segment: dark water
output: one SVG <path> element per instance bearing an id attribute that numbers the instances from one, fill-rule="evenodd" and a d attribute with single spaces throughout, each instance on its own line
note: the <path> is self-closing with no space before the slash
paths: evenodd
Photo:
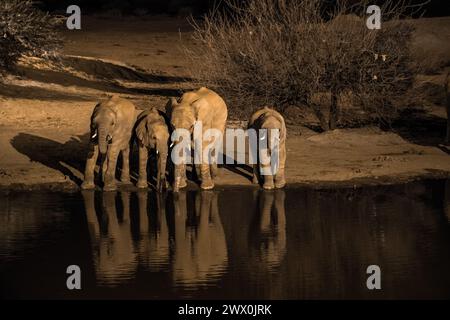
<path id="1" fill-rule="evenodd" d="M 0 293 L 2 298 L 135 298 L 144 299 L 167 298 L 222 298 L 303 299 L 442 298 L 450 298 L 450 182 L 435 181 L 385 187 L 371 187 L 359 189 L 317 190 L 290 187 L 284 191 L 268 192 L 244 188 L 217 190 L 213 192 L 183 192 L 178 195 L 157 196 L 153 193 L 88 193 L 78 194 L 50 193 L 12 193 L 0 196 Z M 81 268 L 82 290 L 69 291 L 66 287 L 66 267 L 77 264 Z M 371 291 L 366 288 L 366 267 L 377 264 L 381 269 L 381 290 Z"/>

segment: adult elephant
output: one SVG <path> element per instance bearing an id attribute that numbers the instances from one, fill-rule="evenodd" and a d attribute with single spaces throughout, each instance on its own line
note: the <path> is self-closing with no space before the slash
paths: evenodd
<path id="1" fill-rule="evenodd" d="M 166 107 L 166 112 L 170 118 L 171 124 L 175 130 L 184 129 L 193 137 L 195 123 L 201 123 L 202 129 L 202 139 L 199 140 L 194 138 L 194 146 L 196 153 L 196 163 L 199 176 L 201 183 L 201 188 L 205 190 L 212 189 L 214 186 L 213 178 L 217 175 L 217 163 L 208 159 L 203 155 L 203 151 L 207 149 L 211 142 L 206 138 L 205 133 L 212 128 L 220 131 L 222 140 L 225 129 L 228 113 L 225 101 L 216 93 L 208 88 L 203 87 L 198 90 L 185 93 L 178 101 L 172 98 Z M 175 173 L 173 190 L 176 192 L 187 185 L 186 178 L 186 168 L 185 164 L 175 163 Z M 219 150 L 213 150 L 214 156 L 217 158 Z"/>
<path id="2" fill-rule="evenodd" d="M 91 123 L 90 127 L 91 137 L 89 145 L 89 151 L 86 163 L 84 181 L 81 185 L 82 189 L 91 189 L 95 188 L 94 179 L 94 171 L 99 152 L 107 157 L 102 162 L 102 177 L 105 191 L 112 191 L 116 189 L 116 185 L 115 176 L 117 160 L 120 151 L 122 155 L 122 164 L 121 181 L 125 183 L 130 183 L 129 164 L 130 143 L 134 124 L 136 120 L 136 107 L 130 102 L 117 96 L 113 96 L 107 100 L 101 102 L 95 106 L 91 118 Z"/>

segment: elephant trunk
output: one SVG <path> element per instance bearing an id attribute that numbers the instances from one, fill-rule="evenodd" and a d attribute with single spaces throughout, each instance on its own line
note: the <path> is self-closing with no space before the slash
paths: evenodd
<path id="1" fill-rule="evenodd" d="M 166 169 L 167 163 L 168 151 L 167 147 L 161 147 L 158 149 L 157 168 L 158 166 L 157 179 L 157 187 L 158 191 L 162 191 L 166 186 Z"/>
<path id="2" fill-rule="evenodd" d="M 171 152 L 172 152 L 172 155 L 175 151 L 175 157 L 178 163 L 174 163 L 174 178 L 173 191 L 175 192 L 179 192 L 179 189 L 184 187 L 186 185 L 185 182 L 185 178 L 187 157 L 187 153 L 190 148 L 184 149 L 182 155 L 180 154 L 176 155 L 176 148 L 174 147 Z M 178 141 L 174 143 L 176 145 L 180 142 Z M 178 157 L 184 157 L 182 158 L 176 158 Z"/>
<path id="3" fill-rule="evenodd" d="M 107 132 L 105 128 L 101 126 L 99 126 L 98 129 L 98 140 L 99 150 L 101 154 L 106 154 L 107 150 Z"/>

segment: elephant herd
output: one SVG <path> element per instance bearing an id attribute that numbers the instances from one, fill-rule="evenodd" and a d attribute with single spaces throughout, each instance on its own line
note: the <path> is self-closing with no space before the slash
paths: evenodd
<path id="1" fill-rule="evenodd" d="M 170 176 L 173 191 L 177 192 L 187 186 L 186 169 L 186 162 L 173 162 L 171 156 L 177 145 L 184 137 L 178 137 L 174 132 L 184 132 L 190 137 L 195 135 L 195 125 L 201 122 L 201 133 L 205 134 L 208 130 L 212 129 L 224 136 L 228 113 L 225 101 L 216 93 L 208 88 L 203 87 L 195 91 L 186 92 L 178 100 L 172 97 L 167 104 L 164 112 L 153 107 L 138 114 L 136 107 L 128 100 L 115 96 L 96 104 L 91 117 L 89 148 L 85 168 L 84 181 L 81 186 L 85 190 L 95 188 L 94 176 L 95 166 L 101 153 L 100 173 L 104 191 L 112 191 L 117 189 L 115 176 L 118 157 L 120 152 L 122 160 L 121 183 L 130 184 L 130 150 L 135 142 L 139 149 L 139 175 L 136 187 L 142 189 L 148 188 L 147 168 L 150 153 L 157 161 L 151 165 L 156 173 L 156 190 L 161 191 L 168 188 Z M 257 139 L 257 148 L 262 148 L 258 140 L 268 139 L 267 151 L 269 155 L 274 147 L 269 133 L 275 129 L 277 133 L 277 151 L 278 163 L 276 173 L 261 174 L 268 165 L 261 162 L 259 157 L 253 167 L 253 183 L 257 184 L 262 179 L 264 190 L 285 187 L 286 135 L 286 128 L 284 120 L 280 113 L 268 107 L 265 107 L 256 111 L 249 120 L 248 129 L 260 130 L 265 129 L 268 137 Z M 217 161 L 207 161 L 206 156 L 199 152 L 199 160 L 194 167 L 200 182 L 201 189 L 206 190 L 214 188 L 214 180 L 218 175 Z M 194 136 L 193 149 L 205 150 L 211 142 L 206 139 L 201 139 L 199 144 Z M 214 156 L 218 157 L 218 151 L 213 149 Z M 189 142 L 189 152 L 192 147 Z"/>

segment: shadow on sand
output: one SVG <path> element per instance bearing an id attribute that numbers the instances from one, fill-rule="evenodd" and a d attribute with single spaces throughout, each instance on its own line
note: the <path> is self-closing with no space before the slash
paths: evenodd
<path id="1" fill-rule="evenodd" d="M 11 139 L 10 143 L 20 153 L 27 156 L 31 161 L 40 163 L 45 166 L 58 171 L 80 186 L 83 181 L 79 177 L 83 177 L 88 149 L 89 139 L 89 133 L 72 137 L 64 143 L 52 140 L 48 138 L 26 133 L 19 133 Z M 247 165 L 226 164 L 218 166 L 222 170 L 226 170 L 242 176 L 251 181 L 252 177 L 252 168 Z M 130 172 L 132 182 L 136 182 L 138 175 L 138 148 L 133 144 L 131 149 Z M 187 165 L 187 177 L 189 181 L 198 184 L 199 178 L 196 171 L 192 165 Z M 122 164 L 122 160 L 119 156 L 117 164 L 116 178 L 119 178 Z M 153 181 L 156 174 L 151 165 L 148 165 L 149 179 Z M 173 173 L 173 165 L 168 163 L 169 181 L 172 181 Z M 150 163 L 155 163 L 154 155 L 150 154 L 149 159 Z M 220 181 L 220 175 L 223 174 L 219 172 L 218 181 Z M 71 168 L 79 172 L 77 175 Z M 95 183 L 99 183 L 98 175 Z M 97 161 L 100 163 L 101 159 Z"/>
<path id="2" fill-rule="evenodd" d="M 20 133 L 11 139 L 11 145 L 19 152 L 27 156 L 31 161 L 40 163 L 48 167 L 61 172 L 63 174 L 79 185 L 82 183 L 81 179 L 74 174 L 68 167 L 68 166 L 81 172 L 84 170 L 84 164 L 87 153 L 87 146 L 89 138 L 89 134 L 87 133 L 83 135 L 73 137 L 65 143 L 61 143 L 47 138 L 25 133 Z"/>
<path id="3" fill-rule="evenodd" d="M 43 165 L 60 172 L 79 186 L 83 181 L 79 178 L 84 176 L 85 163 L 88 150 L 89 138 L 89 133 L 72 137 L 67 142 L 62 143 L 43 137 L 26 133 L 20 133 L 12 138 L 10 143 L 17 151 L 27 156 L 31 161 L 40 163 Z M 132 181 L 136 183 L 138 170 L 137 153 L 137 148 L 132 148 L 132 161 L 130 161 L 130 172 Z M 118 157 L 116 178 L 120 177 L 122 162 L 121 157 Z M 96 173 L 96 183 L 99 183 L 99 175 Z M 79 171 L 78 175 L 72 170 Z M 101 160 L 99 156 L 98 165 Z"/>
<path id="4" fill-rule="evenodd" d="M 447 121 L 443 118 L 423 112 L 412 112 L 404 112 L 399 116 L 399 120 L 395 121 L 392 126 L 395 132 L 408 141 L 412 143 L 424 146 L 429 146 L 438 147 L 445 142 Z M 448 153 L 449 152 L 442 148 L 440 149 Z"/>

